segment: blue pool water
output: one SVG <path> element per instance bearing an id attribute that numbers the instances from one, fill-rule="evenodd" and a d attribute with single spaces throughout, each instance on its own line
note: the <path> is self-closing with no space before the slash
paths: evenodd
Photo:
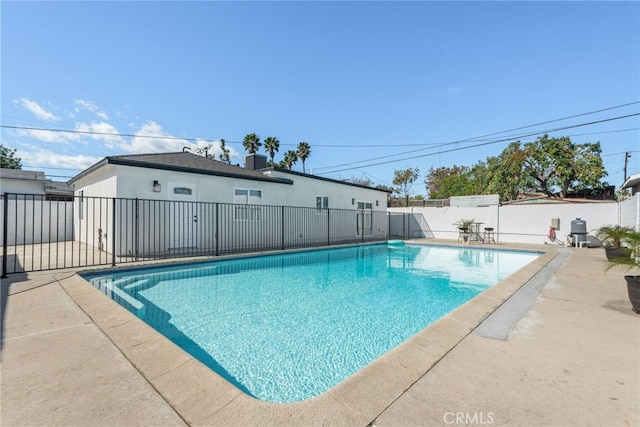
<path id="1" fill-rule="evenodd" d="M 266 401 L 289 402 L 308 399 L 325 391 L 440 318 L 538 257 L 538 253 L 427 246 L 404 246 L 370 245 L 359 247 L 313 251 L 120 272 L 113 274 L 86 274 L 86 279 L 209 367 L 252 396 Z"/>

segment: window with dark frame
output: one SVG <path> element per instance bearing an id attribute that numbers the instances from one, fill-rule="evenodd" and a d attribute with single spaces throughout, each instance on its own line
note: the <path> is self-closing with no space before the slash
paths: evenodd
<path id="1" fill-rule="evenodd" d="M 262 209 L 261 205 L 262 201 L 262 190 L 250 189 L 236 188 L 234 191 L 234 204 L 236 205 L 234 211 L 234 219 L 242 221 L 260 221 L 262 218 Z"/>
<path id="2" fill-rule="evenodd" d="M 316 207 L 317 213 L 325 213 L 327 212 L 329 207 L 328 196 L 316 196 Z"/>

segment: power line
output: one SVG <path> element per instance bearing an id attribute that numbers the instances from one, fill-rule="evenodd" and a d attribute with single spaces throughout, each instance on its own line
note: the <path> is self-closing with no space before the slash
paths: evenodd
<path id="1" fill-rule="evenodd" d="M 518 130 L 520 130 L 551 123 L 589 115 L 620 108 L 638 104 L 640 103 L 640 101 L 635 101 L 633 102 L 619 105 L 605 108 L 588 112 L 560 118 L 524 126 L 487 134 L 472 138 L 448 143 L 449 144 L 480 140 L 480 138 L 484 138 Z M 421 144 L 417 144 L 395 145 L 393 146 L 414 146 L 435 145 L 439 144 L 423 143 Z M 353 147 L 372 147 L 371 145 L 367 146 L 360 145 L 352 146 Z M 341 144 L 340 147 L 349 147 L 349 146 Z M 322 145 L 313 144 L 317 147 Z M 284 146 L 288 144 L 280 144 Z"/>
<path id="2" fill-rule="evenodd" d="M 614 130 L 597 132 L 574 134 L 566 135 L 569 136 L 586 136 L 602 134 L 619 133 L 624 132 L 635 131 L 640 129 L 640 128 L 635 127 L 637 128 L 631 128 Z"/>
<path id="3" fill-rule="evenodd" d="M 84 169 L 80 168 L 68 168 L 54 167 L 42 166 L 26 165 L 22 165 L 23 167 L 30 168 L 38 168 L 56 170 L 60 170 L 77 171 L 81 171 Z"/>
<path id="4" fill-rule="evenodd" d="M 20 130 L 28 130 L 78 134 L 102 136 L 115 136 L 120 137 L 158 139 L 186 141 L 196 143 L 200 140 L 209 140 L 214 141 L 222 139 L 220 138 L 209 139 L 203 138 L 183 137 L 151 135 L 128 134 L 116 132 L 105 132 L 49 128 L 43 128 L 28 126 L 6 125 L 0 125 L 0 128 Z M 592 111 L 528 125 L 483 135 L 477 137 L 450 142 L 449 144 L 459 143 L 479 140 L 490 136 L 494 136 L 510 132 L 561 121 L 625 107 L 637 104 L 640 104 L 640 100 L 628 103 L 614 106 Z M 376 145 L 355 145 L 351 146 L 342 144 L 337 145 L 321 144 L 313 144 L 317 147 L 373 147 Z M 395 145 L 398 146 L 433 146 L 433 143 L 422 143 L 418 144 Z M 242 142 L 224 139 L 226 143 L 236 143 L 241 144 Z M 285 144 L 281 143 L 281 146 L 294 146 L 298 144 Z M 383 147 L 389 145 L 384 143 Z"/>
<path id="5" fill-rule="evenodd" d="M 483 144 L 460 147 L 460 150 L 479 146 L 508 141 L 511 141 L 523 138 L 562 130 L 610 121 L 629 117 L 639 115 L 640 113 L 636 113 L 634 114 L 596 121 L 583 124 L 575 125 L 559 128 L 542 130 L 527 134 L 511 135 L 505 138 L 494 140 L 493 139 Z M 423 151 L 424 149 L 418 150 L 410 150 L 399 153 L 372 158 L 359 161 L 329 166 L 319 167 L 313 168 L 316 170 L 320 170 L 353 165 L 391 157 Z M 469 139 L 439 144 L 437 147 L 443 147 L 464 142 L 479 142 L 484 140 L 473 138 L 467 138 Z M 398 159 L 378 164 L 392 163 L 398 161 L 405 160 L 407 159 Z M 450 150 L 444 151 L 440 150 L 435 155 L 452 151 Z M 324 173 L 329 173 L 338 172 L 342 170 L 326 172 Z M 424 156 L 415 156 L 419 158 Z"/>
<path id="6" fill-rule="evenodd" d="M 444 153 L 459 151 L 498 143 L 508 141 L 512 141 L 514 137 L 510 137 L 504 139 L 476 144 L 444 150 L 440 150 L 436 152 L 418 155 L 399 159 L 391 160 L 363 165 L 324 172 L 326 174 L 339 172 L 358 168 L 382 165 L 396 162 L 437 155 Z M 522 138 L 569 129 L 573 128 L 580 127 L 627 118 L 640 115 L 640 113 L 634 113 L 628 115 L 615 117 L 606 119 L 568 126 L 542 131 L 536 131 L 536 132 L 520 136 Z M 333 167 L 348 166 L 357 163 L 367 162 L 365 161 L 354 162 L 335 166 Z M 330 167 L 325 167 L 323 168 L 314 168 L 317 169 L 325 169 Z M 442 144 L 444 145 L 450 145 L 454 143 Z M 380 158 L 368 159 L 370 160 L 375 160 Z"/>
<path id="7" fill-rule="evenodd" d="M 639 130 L 640 128 L 630 128 L 626 129 L 622 129 L 608 131 L 592 132 L 562 135 L 569 137 L 580 136 L 584 136 L 604 134 L 620 132 L 628 131 L 632 131 Z M 520 137 L 520 134 L 516 134 L 512 135 L 508 135 L 500 138 L 509 138 L 516 139 Z M 494 138 L 489 139 L 475 139 L 472 141 L 476 142 L 491 141 L 497 140 Z"/>
<path id="8" fill-rule="evenodd" d="M 344 166 L 354 166 L 347 168 L 339 169 L 325 172 L 325 174 L 334 173 L 358 168 L 353 165 L 414 153 L 435 148 L 439 148 L 438 152 L 428 153 L 407 158 L 403 158 L 364 165 L 357 167 L 366 167 L 397 162 L 422 157 L 463 150 L 532 136 L 601 123 L 640 115 L 637 113 L 553 129 L 543 130 L 521 135 L 513 135 L 495 140 L 491 139 L 487 140 L 482 138 L 504 134 L 510 132 L 565 120 L 620 108 L 640 103 L 639 101 L 615 106 L 529 125 L 491 133 L 475 137 L 444 143 L 429 143 L 398 145 L 393 146 L 417 146 L 426 147 L 416 150 L 412 150 L 343 164 L 314 168 L 315 170 L 330 169 Z M 119 133 L 60 129 L 5 125 L 0 125 L 0 128 L 23 130 L 30 130 L 82 134 L 108 136 L 131 137 L 187 141 L 196 142 L 205 138 L 196 138 L 150 135 L 124 134 Z M 447 146 L 480 141 L 488 141 L 480 143 L 446 150 L 440 149 Z M 354 147 L 372 147 L 365 145 L 357 145 Z M 238 141 L 225 141 L 229 143 L 239 143 Z M 317 144 L 314 146 L 334 146 Z M 342 143 L 339 147 L 348 147 Z M 385 143 L 385 147 L 390 146 Z M 280 144 L 285 146 L 288 144 Z"/>
<path id="9" fill-rule="evenodd" d="M 640 151 L 640 150 L 633 150 L 629 151 L 626 151 L 614 153 L 607 154 L 605 155 L 601 155 L 601 157 L 605 157 L 610 156 L 619 155 L 627 153 L 639 153 Z"/>
<path id="10" fill-rule="evenodd" d="M 314 144 L 313 147 L 349 148 L 389 148 L 390 144 L 385 144 Z M 585 136 L 633 131 L 640 130 L 637 126 L 636 128 L 617 129 L 615 130 L 595 132 L 584 133 L 565 135 L 570 137 L 579 136 Z M 400 147 L 419 147 L 430 146 L 432 147 L 442 145 L 442 143 L 413 143 L 401 144 L 395 143 L 391 146 L 395 148 Z M 473 138 L 473 141 L 481 142 L 482 141 L 492 141 L 496 138 L 488 139 L 483 139 L 479 137 L 477 138 Z M 279 144 L 282 146 L 296 146 L 296 144 Z M 459 142 L 457 141 L 453 143 Z"/>
<path id="11" fill-rule="evenodd" d="M 335 167 L 345 166 L 354 164 L 363 163 L 374 160 L 408 154 L 426 150 L 430 148 L 443 147 L 456 144 L 485 141 L 485 137 L 499 134 L 509 132 L 516 129 L 511 129 L 511 130 L 502 131 L 476 137 L 469 138 L 445 143 L 437 144 L 433 147 L 411 150 L 389 155 L 381 156 L 360 161 L 337 165 L 320 167 L 313 168 L 317 170 L 329 169 Z M 493 139 L 487 140 L 491 142 L 503 142 L 506 140 L 512 140 L 534 135 L 553 132 L 559 130 L 569 129 L 575 127 L 579 127 L 584 125 L 576 125 L 555 129 L 551 129 L 540 131 L 536 131 L 535 133 L 522 135 L 511 135 L 506 138 L 495 140 Z M 635 116 L 639 113 L 629 115 L 587 123 L 588 124 L 593 124 Z M 538 125 L 530 125 L 517 128 L 518 129 L 522 129 L 532 127 Z M 545 122 L 548 123 L 563 120 L 563 118 Z M 585 113 L 577 116 L 587 115 L 591 113 Z"/>
<path id="12" fill-rule="evenodd" d="M 172 137 L 174 136 L 143 135 L 128 134 L 109 132 L 86 131 L 78 130 L 59 129 L 49 128 L 41 128 L 25 126 L 0 125 L 1 128 L 20 130 L 29 130 L 53 132 L 60 133 L 83 134 L 89 135 L 108 136 L 131 137 L 155 139 L 162 139 L 177 140 L 195 142 L 202 140 L 205 138 Z"/>

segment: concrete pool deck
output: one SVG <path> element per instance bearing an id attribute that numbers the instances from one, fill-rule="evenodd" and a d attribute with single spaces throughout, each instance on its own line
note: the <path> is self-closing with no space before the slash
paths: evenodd
<path id="1" fill-rule="evenodd" d="M 69 270 L 13 275 L 2 282 L 2 320 L 1 425 L 6 426 L 22 425 L 109 426 L 140 425 L 363 425 L 389 426 L 422 425 L 506 425 L 529 426 L 640 425 L 640 315 L 631 312 L 622 270 L 610 270 L 605 276 L 606 260 L 603 249 L 562 248 L 553 246 L 503 244 L 498 247 L 547 251 L 543 256 L 394 349 L 322 395 L 303 402 L 288 404 L 265 403 L 246 396 Z M 419 243 L 452 244 L 431 239 Z"/>

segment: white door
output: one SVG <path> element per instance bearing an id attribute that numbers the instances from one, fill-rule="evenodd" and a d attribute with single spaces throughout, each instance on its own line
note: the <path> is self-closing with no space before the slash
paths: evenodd
<path id="1" fill-rule="evenodd" d="M 184 249 L 197 247 L 199 227 L 198 228 L 197 207 L 197 185 L 188 183 L 169 183 L 169 210 L 172 220 L 170 221 L 171 227 L 169 235 L 170 241 L 170 249 Z"/>
<path id="2" fill-rule="evenodd" d="M 358 209 L 357 216 L 357 236 L 366 235 L 372 235 L 372 202 L 363 202 L 357 201 L 357 208 Z"/>

